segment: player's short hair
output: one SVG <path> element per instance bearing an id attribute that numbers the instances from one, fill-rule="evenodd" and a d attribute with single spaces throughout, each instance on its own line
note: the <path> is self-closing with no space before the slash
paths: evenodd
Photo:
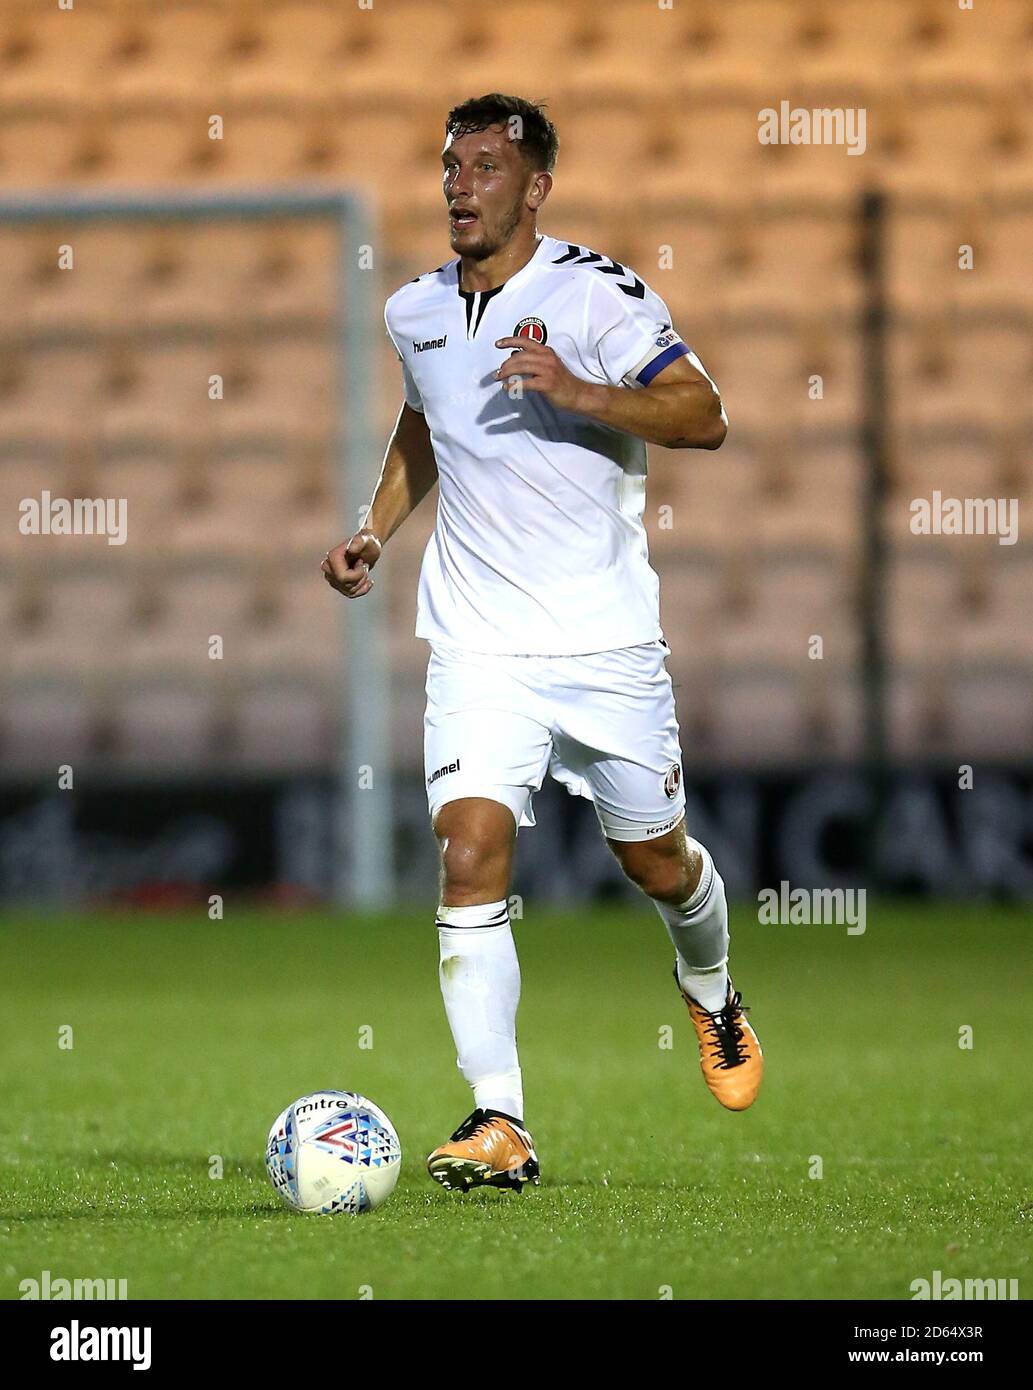
<path id="1" fill-rule="evenodd" d="M 534 170 L 551 171 L 555 165 L 559 144 L 556 128 L 545 114 L 543 103 L 534 103 L 521 98 L 500 93 L 492 93 L 469 99 L 449 110 L 445 125 L 446 131 L 453 139 L 499 125 L 508 126 L 512 118 L 518 117 L 520 134 L 518 141 L 523 155 Z"/>

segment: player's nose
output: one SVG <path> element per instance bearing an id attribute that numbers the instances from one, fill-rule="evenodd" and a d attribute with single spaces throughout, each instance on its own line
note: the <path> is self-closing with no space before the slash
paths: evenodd
<path id="1" fill-rule="evenodd" d="M 470 196 L 472 182 L 466 171 L 459 169 L 455 173 L 452 181 L 447 185 L 446 195 L 450 203 L 462 200 Z"/>

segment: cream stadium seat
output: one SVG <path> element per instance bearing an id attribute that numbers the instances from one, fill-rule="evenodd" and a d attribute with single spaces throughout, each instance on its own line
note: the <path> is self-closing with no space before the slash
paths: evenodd
<path id="1" fill-rule="evenodd" d="M 669 530 L 670 543 L 705 551 L 727 547 L 730 539 L 750 532 L 756 508 L 756 453 L 730 440 L 718 452 L 696 451 L 665 460 L 670 466 L 648 486 L 645 518 L 648 535 L 656 537 Z"/>
<path id="2" fill-rule="evenodd" d="M 213 767 L 224 763 L 226 748 L 219 698 L 210 687 L 188 684 L 166 673 L 160 680 L 125 690 L 109 710 L 118 740 L 104 762 L 145 768 L 150 772 L 171 774 L 210 772 Z"/>
<path id="3" fill-rule="evenodd" d="M 134 617 L 123 658 L 123 669 L 136 679 L 185 677 L 219 691 L 225 687 L 242 667 L 254 602 L 254 583 L 247 571 L 203 571 L 199 567 L 186 570 L 156 566 L 138 578 Z M 223 656 L 214 660 L 210 655 L 212 637 L 221 638 Z"/>
<path id="4" fill-rule="evenodd" d="M 79 680 L 49 678 L 40 682 L 8 683 L 0 687 L 0 751 L 6 771 L 38 774 L 42 767 L 52 772 L 55 786 L 58 766 L 69 764 L 76 768 L 90 756 L 93 737 L 93 721 L 90 701 Z"/>
<path id="5" fill-rule="evenodd" d="M 31 587 L 23 586 L 16 599 L 13 641 L 7 655 L 11 673 L 21 677 L 76 671 L 95 674 L 111 671 L 115 654 L 122 651 L 130 627 L 132 594 L 116 564 L 106 563 L 98 547 L 91 547 L 89 554 L 98 568 L 91 572 L 88 559 L 81 570 L 66 566 L 47 580 L 38 578 Z"/>
<path id="6" fill-rule="evenodd" d="M 1027 663 L 999 670 L 980 668 L 954 671 L 949 709 L 950 732 L 954 746 L 961 748 L 972 758 L 983 757 L 1013 761 L 1017 749 L 1027 749 L 1033 739 L 1033 698 L 1030 693 L 1029 668 Z"/>
<path id="7" fill-rule="evenodd" d="M 814 432 L 806 436 L 764 441 L 757 472 L 757 503 L 753 515 L 753 531 L 759 545 L 770 551 L 792 552 L 802 545 L 820 543 L 840 552 L 844 566 L 850 563 L 856 554 L 859 520 L 863 513 L 864 466 L 857 447 L 849 442 L 839 442 L 823 433 L 820 422 Z"/>
<path id="8" fill-rule="evenodd" d="M 752 561 L 738 602 L 726 608 L 723 624 L 715 639 L 715 657 L 732 665 L 754 661 L 797 670 L 803 679 L 812 665 L 816 668 L 823 662 L 840 670 L 855 659 L 857 634 L 850 606 L 849 573 L 832 558 L 801 552 L 788 555 L 777 553 Z"/>
<path id="9" fill-rule="evenodd" d="M 909 662 L 931 664 L 944 656 L 945 642 L 949 642 L 958 603 L 958 566 L 956 558 L 934 541 L 930 541 L 920 549 L 912 542 L 911 546 L 898 544 L 887 567 L 885 582 L 886 623 L 884 633 L 889 656 L 894 665 L 904 665 Z"/>
<path id="10" fill-rule="evenodd" d="M 288 672 L 293 676 L 318 676 L 330 682 L 338 677 L 340 668 L 340 626 L 342 615 L 319 572 L 320 553 L 316 549 L 311 562 L 274 585 L 266 584 L 257 586 L 241 658 L 245 670 L 252 675 L 275 679 L 278 674 Z"/>
<path id="11" fill-rule="evenodd" d="M 246 768 L 274 769 L 324 768 L 332 763 L 335 753 L 334 733 L 336 717 L 331 690 L 281 681 L 251 686 L 241 691 L 235 705 L 236 750 L 231 756 L 236 765 Z"/>
<path id="12" fill-rule="evenodd" d="M 949 664 L 941 658 L 922 666 L 898 665 L 889 671 L 886 706 L 888 742 L 893 757 L 921 760 L 944 756 L 950 748 L 949 696 L 951 673 Z"/>
<path id="13" fill-rule="evenodd" d="M 783 673 L 769 668 L 749 666 L 723 675 L 711 711 L 712 743 L 707 752 L 731 766 L 775 764 L 810 757 L 820 757 L 822 751 L 808 734 L 804 705 L 799 694 L 797 672 Z"/>

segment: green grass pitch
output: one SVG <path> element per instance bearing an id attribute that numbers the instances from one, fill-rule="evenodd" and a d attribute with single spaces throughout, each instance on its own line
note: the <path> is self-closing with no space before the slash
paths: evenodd
<path id="1" fill-rule="evenodd" d="M 1026 1036 L 1033 1010 L 1029 917 L 1018 908 L 870 903 L 863 937 L 829 926 L 760 926 L 747 908 L 733 912 L 733 966 L 765 1048 L 768 1074 L 758 1104 L 742 1116 L 723 1112 L 703 1088 L 690 1024 L 670 978 L 672 949 L 648 904 L 562 913 L 533 907 L 516 926 L 524 983 L 519 1027 L 528 1111 L 544 1172 L 541 1188 L 525 1193 L 448 1194 L 429 1180 L 423 1158 L 470 1109 L 443 1016 L 436 980 L 436 937 L 428 911 L 354 920 L 325 913 L 277 917 L 227 905 L 226 920 L 108 913 L 56 918 L 9 914 L 0 921 L 0 1041 L 5 1059 L 0 1157 L 0 1290 L 13 1299 L 23 1278 L 127 1278 L 129 1298 L 403 1298 L 908 1298 L 914 1278 L 1018 1278 L 1021 1297 L 1031 1285 L 1029 1147 L 1033 1076 Z M 323 1086 L 367 1092 L 393 1117 L 404 1147 L 400 1187 L 382 1211 L 362 1217 L 311 1218 L 287 1212 L 266 1181 L 263 1159 L 266 1131 L 282 1106 Z M 209 1177 L 211 1156 L 222 1156 L 224 1176 Z M 58 1047 L 62 1026 L 72 1026 L 73 1047 Z M 973 1029 L 972 1049 L 958 1047 L 962 1027 Z"/>

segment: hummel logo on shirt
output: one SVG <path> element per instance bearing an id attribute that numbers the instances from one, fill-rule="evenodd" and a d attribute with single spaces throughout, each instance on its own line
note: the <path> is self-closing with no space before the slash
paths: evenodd
<path id="1" fill-rule="evenodd" d="M 414 341 L 413 346 L 414 351 L 418 353 L 434 349 L 439 349 L 444 347 L 448 336 L 446 335 L 439 338 L 427 340 L 421 343 Z"/>

